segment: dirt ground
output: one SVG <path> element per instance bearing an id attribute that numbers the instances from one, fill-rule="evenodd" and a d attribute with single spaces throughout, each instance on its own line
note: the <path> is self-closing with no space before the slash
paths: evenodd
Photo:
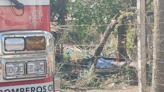
<path id="1" fill-rule="evenodd" d="M 114 90 L 92 90 L 86 92 L 138 92 L 138 87 L 135 87 L 131 88 L 124 89 Z"/>
<path id="2" fill-rule="evenodd" d="M 124 89 L 114 90 L 91 90 L 85 92 L 138 92 L 138 87 L 136 86 L 132 86 Z M 82 91 L 77 91 L 67 90 L 64 92 L 84 92 Z"/>

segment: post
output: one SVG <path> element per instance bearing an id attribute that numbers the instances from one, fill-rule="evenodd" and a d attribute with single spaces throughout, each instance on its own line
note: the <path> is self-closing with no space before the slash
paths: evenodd
<path id="1" fill-rule="evenodd" d="M 164 78 L 163 80 L 164 76 L 164 15 L 163 17 L 164 13 L 164 0 L 154 0 L 154 23 L 153 38 L 153 70 L 152 85 L 152 92 L 163 92 L 164 90 Z"/>
<path id="2" fill-rule="evenodd" d="M 145 16 L 146 18 L 145 13 L 145 0 L 137 0 L 137 6 L 138 14 L 137 18 L 138 22 L 138 85 L 139 91 L 137 92 L 146 92 L 146 56 L 145 45 L 146 47 L 145 42 L 145 37 L 146 39 L 145 34 Z"/>

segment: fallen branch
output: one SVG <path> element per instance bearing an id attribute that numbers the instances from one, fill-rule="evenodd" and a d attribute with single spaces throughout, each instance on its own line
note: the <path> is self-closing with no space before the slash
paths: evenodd
<path id="1" fill-rule="evenodd" d="M 148 7 L 153 1 L 154 0 L 149 0 L 147 4 L 146 2 L 146 7 Z"/>
<path id="2" fill-rule="evenodd" d="M 94 54 L 93 63 L 94 61 L 94 66 L 96 66 L 98 58 L 98 56 L 100 56 L 101 51 L 102 53 L 103 48 L 106 43 L 109 36 L 114 29 L 114 27 L 115 27 L 117 23 L 117 19 L 119 16 L 119 14 L 116 14 L 111 21 L 111 22 L 108 26 L 105 32 L 104 31 L 104 36 L 102 40 L 99 44 Z"/>

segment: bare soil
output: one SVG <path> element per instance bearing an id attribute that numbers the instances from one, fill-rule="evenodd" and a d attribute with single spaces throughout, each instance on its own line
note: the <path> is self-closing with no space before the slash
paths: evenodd
<path id="1" fill-rule="evenodd" d="M 130 86 L 132 87 L 128 87 L 125 89 L 120 89 L 106 90 L 89 90 L 85 92 L 139 92 L 138 91 L 138 87 L 136 86 Z M 77 91 L 67 90 L 64 92 L 83 92 L 85 91 Z"/>

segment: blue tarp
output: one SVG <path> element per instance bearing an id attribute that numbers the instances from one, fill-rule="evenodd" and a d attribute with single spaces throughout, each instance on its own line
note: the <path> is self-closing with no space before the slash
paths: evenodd
<path id="1" fill-rule="evenodd" d="M 115 61 L 114 62 L 116 61 L 114 60 L 106 60 L 102 58 L 99 58 L 97 62 L 96 67 L 101 68 L 110 68 L 114 66 L 110 64 L 112 63 L 111 62 Z M 88 68 L 90 68 L 91 64 L 91 62 L 90 60 Z"/>

